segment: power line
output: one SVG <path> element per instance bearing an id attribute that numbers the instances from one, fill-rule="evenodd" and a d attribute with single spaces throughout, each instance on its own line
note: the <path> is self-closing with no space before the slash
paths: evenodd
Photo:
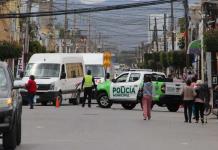
<path id="1" fill-rule="evenodd" d="M 3 18 L 21 18 L 32 17 L 49 16 L 56 15 L 73 14 L 77 14 L 86 13 L 97 12 L 104 11 L 117 10 L 131 8 L 146 6 L 157 5 L 162 4 L 169 3 L 173 1 L 174 2 L 179 2 L 184 0 L 154 0 L 156 1 L 142 2 L 127 4 L 116 5 L 106 6 L 99 7 L 87 8 L 82 8 L 69 10 L 51 11 L 38 12 L 24 13 L 17 13 L 1 14 L 0 16 L 1 20 Z"/>

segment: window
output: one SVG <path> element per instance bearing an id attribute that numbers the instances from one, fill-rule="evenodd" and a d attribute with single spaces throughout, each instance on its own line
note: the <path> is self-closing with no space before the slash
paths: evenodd
<path id="1" fill-rule="evenodd" d="M 129 74 L 124 74 L 120 76 L 116 79 L 116 82 L 126 82 L 128 75 Z"/>
<path id="2" fill-rule="evenodd" d="M 58 64 L 49 64 L 43 63 L 37 64 L 31 63 L 27 65 L 25 75 L 25 76 L 29 77 L 27 76 L 33 75 L 37 78 L 50 77 L 59 77 L 60 69 L 60 65 Z"/>
<path id="3" fill-rule="evenodd" d="M 1 67 L 0 70 L 0 89 L 2 90 L 7 88 L 7 80 L 4 68 Z"/>
<path id="4" fill-rule="evenodd" d="M 139 80 L 140 76 L 140 74 L 138 73 L 131 73 L 129 80 L 129 82 L 135 82 Z"/>
<path id="5" fill-rule="evenodd" d="M 102 65 L 86 65 L 85 67 L 86 73 L 89 69 L 90 70 L 92 75 L 95 77 L 104 77 L 104 69 Z"/>
<path id="6" fill-rule="evenodd" d="M 68 63 L 70 64 L 66 64 L 67 74 L 67 78 L 70 78 L 83 77 L 83 70 L 82 63 Z"/>

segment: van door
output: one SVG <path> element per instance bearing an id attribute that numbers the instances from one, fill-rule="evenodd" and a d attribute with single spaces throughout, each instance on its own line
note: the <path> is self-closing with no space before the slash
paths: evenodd
<path id="1" fill-rule="evenodd" d="M 120 75 L 112 85 L 110 91 L 111 99 L 115 100 L 131 101 L 135 101 L 137 96 L 137 93 L 139 89 L 139 84 L 140 74 L 132 73 L 127 73 Z"/>
<path id="2" fill-rule="evenodd" d="M 66 70 L 67 78 L 66 89 L 68 91 L 67 96 L 67 98 L 76 98 L 76 94 L 78 89 L 78 85 L 82 82 L 83 76 L 84 75 L 83 66 L 82 62 L 75 62 L 73 63 L 66 63 Z"/>
<path id="3" fill-rule="evenodd" d="M 66 77 L 65 64 L 62 64 L 61 68 L 61 72 L 60 77 L 59 86 L 58 86 L 60 90 L 61 88 L 62 94 L 63 92 L 62 97 L 64 99 L 66 99 L 66 97 L 64 93 L 66 92 L 64 92 L 66 89 L 66 81 L 67 83 Z"/>

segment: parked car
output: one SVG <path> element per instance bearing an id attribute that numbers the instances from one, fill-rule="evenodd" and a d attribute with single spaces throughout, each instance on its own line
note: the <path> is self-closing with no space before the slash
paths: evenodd
<path id="1" fill-rule="evenodd" d="M 7 149 L 14 150 L 18 144 L 19 146 L 21 142 L 21 124 L 22 104 L 22 99 L 19 91 L 19 87 L 15 87 L 13 83 L 14 81 L 13 76 L 7 64 L 3 62 L 0 62 L 0 113 L 0 134 L 2 134 L 3 145 L 4 149 Z"/>

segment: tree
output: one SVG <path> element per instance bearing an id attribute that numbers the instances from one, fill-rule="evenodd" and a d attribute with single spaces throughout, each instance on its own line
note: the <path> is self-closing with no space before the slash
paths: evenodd
<path id="1" fill-rule="evenodd" d="M 30 41 L 29 46 L 29 51 L 28 58 L 29 58 L 35 53 L 45 53 L 46 52 L 46 48 L 39 43 L 39 41 Z"/>
<path id="2" fill-rule="evenodd" d="M 22 52 L 22 48 L 21 46 L 14 42 L 11 43 L 6 41 L 2 41 L 1 43 L 0 41 L 0 60 L 5 61 L 3 60 L 10 59 L 19 58 L 21 56 Z"/>
<path id="3" fill-rule="evenodd" d="M 218 29 L 211 29 L 213 30 L 206 31 L 204 34 L 204 43 L 205 51 L 212 52 L 218 52 Z"/>
<path id="4" fill-rule="evenodd" d="M 161 50 L 159 57 L 160 55 L 160 63 L 164 70 L 165 69 L 167 68 L 169 64 L 168 63 L 167 53 L 162 51 Z"/>

